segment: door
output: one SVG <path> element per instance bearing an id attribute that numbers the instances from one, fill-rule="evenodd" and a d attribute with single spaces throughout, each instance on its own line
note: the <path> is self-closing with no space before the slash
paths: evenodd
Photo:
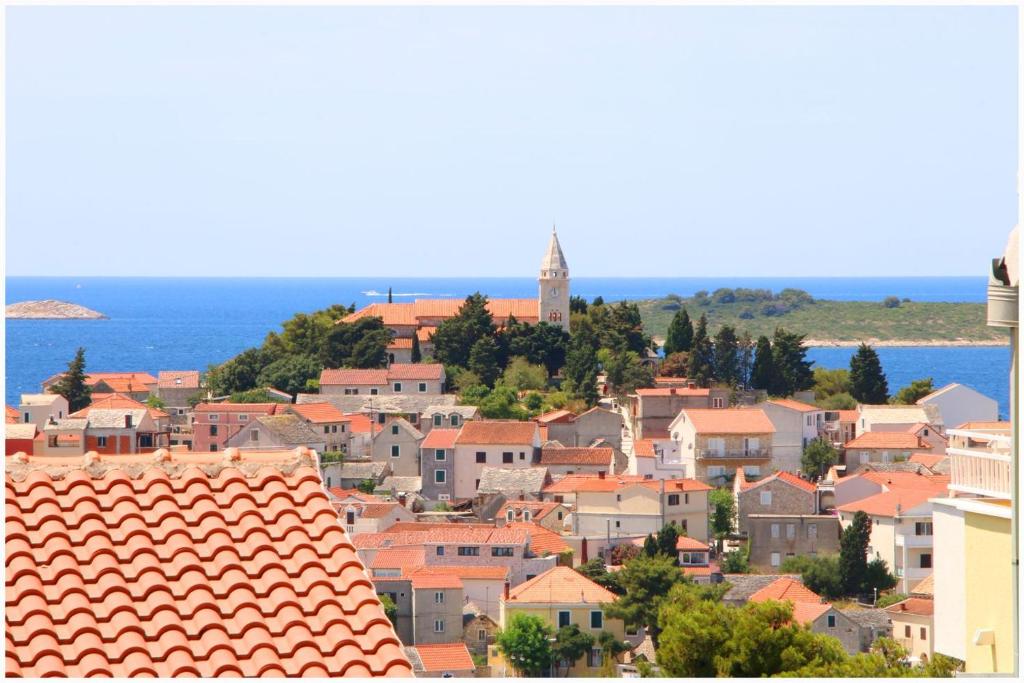
<path id="1" fill-rule="evenodd" d="M 724 438 L 709 438 L 707 442 L 707 449 L 713 457 L 722 457 L 725 453 L 725 442 Z"/>
<path id="2" fill-rule="evenodd" d="M 745 455 L 749 455 L 754 456 L 758 455 L 759 447 L 759 438 L 751 438 L 747 437 L 749 438 L 744 438 L 744 447 Z"/>

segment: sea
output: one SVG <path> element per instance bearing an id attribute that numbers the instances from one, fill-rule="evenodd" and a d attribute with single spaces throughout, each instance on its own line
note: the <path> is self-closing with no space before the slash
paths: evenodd
<path id="1" fill-rule="evenodd" d="M 268 332 L 281 330 L 281 323 L 297 312 L 310 312 L 333 304 L 362 305 L 385 301 L 390 287 L 394 301 L 410 301 L 416 298 L 462 298 L 476 290 L 497 298 L 536 297 L 537 281 L 532 278 L 201 278 L 6 277 L 6 304 L 29 300 L 54 299 L 80 304 L 109 316 L 104 320 L 7 320 L 5 324 L 6 373 L 5 402 L 17 406 L 20 394 L 39 391 L 42 380 L 65 369 L 78 346 L 86 349 L 87 371 L 145 371 L 155 375 L 160 370 L 206 369 L 250 347 L 259 345 Z M 642 278 L 576 278 L 572 279 L 572 293 L 590 300 L 599 295 L 607 301 L 653 298 L 672 293 L 684 296 L 721 287 L 767 288 L 776 291 L 789 287 L 802 289 L 819 299 L 880 301 L 889 295 L 918 301 L 985 302 L 986 278 L 980 277 L 838 278 Z M 1002 416 L 1008 415 L 1009 347 L 997 347 L 880 347 L 878 352 L 892 392 L 917 378 L 932 377 L 936 387 L 958 381 L 998 400 Z M 818 366 L 831 368 L 848 367 L 852 348 L 812 347 L 807 356 Z"/>

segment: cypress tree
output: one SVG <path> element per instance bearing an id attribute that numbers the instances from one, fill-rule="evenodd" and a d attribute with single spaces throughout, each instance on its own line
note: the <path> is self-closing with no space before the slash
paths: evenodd
<path id="1" fill-rule="evenodd" d="M 422 361 L 422 356 L 420 346 L 418 339 L 418 335 L 414 332 L 412 339 L 411 360 L 412 363 L 418 363 Z"/>
<path id="2" fill-rule="evenodd" d="M 855 354 L 851 357 L 850 366 L 850 394 L 860 403 L 877 405 L 886 403 L 888 399 L 888 388 L 887 381 L 877 354 L 874 349 L 866 344 L 862 343 Z"/>
<path id="3" fill-rule="evenodd" d="M 579 330 L 570 338 L 563 372 L 564 372 L 567 388 L 574 397 L 584 400 L 591 406 L 597 404 L 598 394 L 596 385 L 598 364 L 596 349 L 596 338 L 589 326 L 581 326 Z"/>
<path id="4" fill-rule="evenodd" d="M 673 559 L 675 564 L 678 564 L 678 552 L 676 547 L 678 542 L 679 534 L 678 529 L 674 523 L 667 523 L 657 535 L 657 546 L 660 553 L 664 554 Z"/>
<path id="5" fill-rule="evenodd" d="M 711 382 L 715 379 L 714 352 L 712 342 L 707 333 L 707 320 L 706 315 L 702 314 L 695 331 L 689 359 L 688 378 L 702 387 L 710 386 Z"/>
<path id="6" fill-rule="evenodd" d="M 850 526 L 842 532 L 840 544 L 839 570 L 844 592 L 848 595 L 854 595 L 862 591 L 867 577 L 867 550 L 870 542 L 871 526 L 871 520 L 865 512 L 857 510 Z"/>
<path id="7" fill-rule="evenodd" d="M 750 384 L 753 389 L 765 390 L 770 392 L 777 382 L 773 355 L 770 342 L 767 336 L 762 335 L 758 338 L 750 377 Z"/>
<path id="8" fill-rule="evenodd" d="M 390 304 L 393 303 L 392 293 L 392 289 L 393 288 L 389 287 L 388 292 L 388 301 L 386 301 Z"/>
<path id="9" fill-rule="evenodd" d="M 775 332 L 772 348 L 777 380 L 775 386 L 770 392 L 775 395 L 786 396 L 790 395 L 797 391 L 811 388 L 814 384 L 811 363 L 805 360 L 806 349 L 803 345 L 804 336 L 787 332 L 779 326 Z"/>
<path id="10" fill-rule="evenodd" d="M 723 325 L 716 336 L 714 344 L 714 357 L 715 377 L 721 382 L 734 386 L 740 383 L 740 368 L 739 343 L 734 328 L 728 325 Z"/>
<path id="11" fill-rule="evenodd" d="M 664 347 L 664 353 L 667 355 L 673 353 L 690 351 L 693 343 L 694 331 L 692 323 L 685 307 L 676 312 L 669 326 Z"/>
<path id="12" fill-rule="evenodd" d="M 84 348 L 79 347 L 76 352 L 75 357 L 69 362 L 67 371 L 59 381 L 50 387 L 49 391 L 62 396 L 69 402 L 69 412 L 75 412 L 88 406 L 91 401 L 91 388 L 86 385 Z"/>
<path id="13" fill-rule="evenodd" d="M 659 551 L 659 547 L 657 542 L 655 539 L 653 534 L 649 534 L 645 539 L 643 546 L 643 553 L 649 557 L 654 557 Z"/>

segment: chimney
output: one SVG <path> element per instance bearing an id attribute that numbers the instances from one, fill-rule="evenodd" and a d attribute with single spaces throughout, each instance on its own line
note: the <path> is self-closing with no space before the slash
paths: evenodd
<path id="1" fill-rule="evenodd" d="M 508 601 L 510 592 L 510 582 L 506 581 L 503 588 L 503 596 L 505 601 Z"/>
<path id="2" fill-rule="evenodd" d="M 687 384 L 687 388 L 690 389 L 695 389 L 697 388 L 695 382 L 688 382 Z"/>
<path id="3" fill-rule="evenodd" d="M 405 508 L 406 502 L 406 495 L 401 493 L 398 497 L 398 501 L 401 506 Z"/>
<path id="4" fill-rule="evenodd" d="M 603 471 L 599 471 L 598 474 L 598 478 L 602 480 L 605 479 L 606 475 L 607 474 Z"/>
<path id="5" fill-rule="evenodd" d="M 525 495 L 522 493 L 521 492 L 518 496 L 518 500 L 521 501 L 525 501 Z"/>
<path id="6" fill-rule="evenodd" d="M 132 418 L 131 414 L 126 414 L 124 417 L 124 422 L 125 428 L 132 428 Z"/>
<path id="7" fill-rule="evenodd" d="M 670 395 L 676 395 L 676 388 L 674 387 L 670 387 Z"/>

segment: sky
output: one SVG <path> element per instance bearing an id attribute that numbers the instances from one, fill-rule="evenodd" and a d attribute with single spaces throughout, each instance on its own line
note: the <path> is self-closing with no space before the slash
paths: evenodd
<path id="1" fill-rule="evenodd" d="M 572 274 L 579 276 L 821 276 L 980 275 L 1001 252 L 1017 215 L 1017 9 L 1012 7 L 685 7 L 297 8 L 247 7 L 8 7 L 7 14 L 7 273 L 13 275 L 291 276 L 533 276 L 555 222 Z"/>

